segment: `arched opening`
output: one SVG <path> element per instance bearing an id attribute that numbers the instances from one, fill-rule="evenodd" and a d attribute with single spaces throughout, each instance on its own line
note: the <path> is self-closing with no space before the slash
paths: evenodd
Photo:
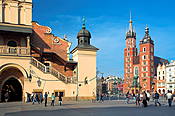
<path id="1" fill-rule="evenodd" d="M 12 41 L 8 41 L 7 46 L 12 47 L 17 47 L 17 42 L 10 40 Z"/>
<path id="2" fill-rule="evenodd" d="M 17 52 L 17 47 L 16 49 L 17 45 L 17 42 L 13 41 L 8 41 L 7 46 L 9 46 L 8 52 L 11 54 L 16 54 Z M 15 48 L 14 49 L 14 47 L 15 47 Z"/>
<path id="3" fill-rule="evenodd" d="M 7 102 L 16 101 L 22 101 L 22 86 L 20 82 L 16 79 L 12 77 L 12 78 L 9 79 L 5 81 L 2 87 L 2 90 L 1 99 L 3 103 L 6 99 Z"/>
<path id="4" fill-rule="evenodd" d="M 24 78 L 28 78 L 27 77 L 25 70 L 23 70 L 23 68 L 15 64 L 9 64 L 8 66 L 8 64 L 1 67 L 0 72 L 0 102 L 4 102 L 5 100 L 5 96 L 9 95 L 9 101 L 8 99 L 9 103 L 11 101 L 22 101 L 23 95 Z"/>

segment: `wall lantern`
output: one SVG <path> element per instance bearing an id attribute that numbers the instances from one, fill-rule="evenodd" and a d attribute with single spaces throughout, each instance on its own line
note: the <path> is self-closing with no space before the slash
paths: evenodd
<path id="1" fill-rule="evenodd" d="M 41 80 L 39 78 L 37 81 L 38 87 L 42 86 L 41 85 Z"/>

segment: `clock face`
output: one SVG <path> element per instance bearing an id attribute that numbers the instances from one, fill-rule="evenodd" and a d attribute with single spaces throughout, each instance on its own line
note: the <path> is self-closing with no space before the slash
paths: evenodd
<path id="1" fill-rule="evenodd" d="M 58 39 L 54 39 L 54 42 L 59 43 L 59 40 Z"/>
<path id="2" fill-rule="evenodd" d="M 56 38 L 52 38 L 53 42 L 53 44 L 61 45 L 60 40 Z"/>

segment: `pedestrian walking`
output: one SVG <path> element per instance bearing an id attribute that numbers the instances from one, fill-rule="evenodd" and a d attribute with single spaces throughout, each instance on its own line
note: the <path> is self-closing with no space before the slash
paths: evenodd
<path id="1" fill-rule="evenodd" d="M 62 96 L 63 95 L 59 94 L 59 104 L 61 107 L 62 103 Z"/>
<path id="2" fill-rule="evenodd" d="M 96 100 L 99 101 L 99 94 L 97 92 L 97 96 Z"/>
<path id="3" fill-rule="evenodd" d="M 9 92 L 8 91 L 4 94 L 5 102 L 7 102 L 9 101 Z"/>
<path id="4" fill-rule="evenodd" d="M 53 94 L 52 92 L 51 98 L 52 102 L 51 100 L 51 106 L 54 106 L 55 98 L 54 92 Z"/>
<path id="5" fill-rule="evenodd" d="M 92 96 L 93 96 L 92 99 L 92 103 L 95 103 L 95 98 L 96 100 L 95 93 L 93 91 Z"/>
<path id="6" fill-rule="evenodd" d="M 130 99 L 130 95 L 129 90 L 126 95 L 126 103 L 129 104 Z"/>
<path id="7" fill-rule="evenodd" d="M 36 94 L 36 98 L 35 98 L 38 103 L 39 105 L 40 103 L 39 96 L 37 92 Z"/>
<path id="8" fill-rule="evenodd" d="M 175 102 L 175 90 L 172 96 L 173 98 L 173 102 Z"/>
<path id="9" fill-rule="evenodd" d="M 140 93 L 138 93 L 140 92 L 136 93 L 136 107 L 137 105 L 140 106 Z"/>
<path id="10" fill-rule="evenodd" d="M 155 102 L 155 106 L 157 106 L 158 103 L 159 105 L 160 107 L 161 105 L 159 101 L 159 93 L 158 95 L 157 91 L 155 91 L 154 98 Z"/>
<path id="11" fill-rule="evenodd" d="M 40 100 L 39 98 L 41 104 L 42 104 L 43 98 L 43 94 L 41 92 L 40 96 Z"/>
<path id="12" fill-rule="evenodd" d="M 147 93 L 147 100 L 149 103 L 150 99 L 151 96 L 149 91 L 147 91 L 146 95 Z"/>
<path id="13" fill-rule="evenodd" d="M 32 104 L 34 104 L 36 100 L 36 93 L 32 93 L 32 99 L 31 97 L 32 101 Z"/>
<path id="14" fill-rule="evenodd" d="M 44 97 L 45 103 L 45 107 L 47 107 L 47 100 L 48 96 L 47 92 L 45 92 Z"/>
<path id="15" fill-rule="evenodd" d="M 168 89 L 168 92 L 166 96 L 167 98 L 169 107 L 171 107 L 173 98 L 172 94 Z"/>
<path id="16" fill-rule="evenodd" d="M 100 98 L 100 102 L 104 103 L 103 102 L 104 100 L 103 101 L 103 96 L 105 95 L 101 94 Z"/>
<path id="17" fill-rule="evenodd" d="M 144 107 L 147 107 L 147 95 L 145 91 L 144 90 L 143 95 L 142 102 Z"/>

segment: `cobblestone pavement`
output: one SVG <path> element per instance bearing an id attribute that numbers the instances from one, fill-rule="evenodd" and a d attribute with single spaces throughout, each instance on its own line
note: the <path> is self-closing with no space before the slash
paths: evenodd
<path id="1" fill-rule="evenodd" d="M 107 116 L 174 116 L 175 114 L 175 105 L 171 107 L 168 107 L 166 103 L 162 103 L 162 106 L 158 107 L 155 107 L 153 103 L 154 102 L 149 103 L 149 106 L 145 108 L 141 107 L 136 107 L 135 104 L 131 103 L 132 104 L 127 104 L 123 101 L 106 101 L 103 103 L 97 103 L 99 102 L 93 103 L 89 101 L 84 101 L 78 102 L 72 101 L 70 102 L 63 102 L 65 103 L 61 106 L 58 105 L 58 102 L 54 107 L 49 104 L 48 107 L 44 107 L 44 104 L 37 104 L 37 103 L 33 105 L 30 103 L 13 102 L 9 103 L 0 103 L 0 116 L 52 116 L 50 115 L 59 116 Z"/>

